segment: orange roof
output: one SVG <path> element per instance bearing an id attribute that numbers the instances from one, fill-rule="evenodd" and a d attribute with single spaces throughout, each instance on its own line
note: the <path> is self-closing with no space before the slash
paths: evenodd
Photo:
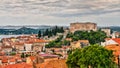
<path id="1" fill-rule="evenodd" d="M 120 56 L 120 46 L 116 45 L 108 45 L 104 47 L 109 50 L 113 50 L 113 53 L 115 57 L 115 62 L 118 63 L 118 58 L 117 60 L 118 56 L 119 54 Z"/>
<path id="2" fill-rule="evenodd" d="M 120 38 L 114 38 L 111 40 L 113 40 L 119 44 L 120 44 Z"/>
<path id="3" fill-rule="evenodd" d="M 41 64 L 36 65 L 37 67 L 37 68 L 41 67 L 39 68 L 68 68 L 66 64 L 66 60 L 50 60 L 52 61 L 48 61 Z"/>
<path id="4" fill-rule="evenodd" d="M 13 57 L 13 59 L 8 60 L 11 62 L 15 62 L 16 61 Z"/>
<path id="5" fill-rule="evenodd" d="M 2 56 L 0 56 L 0 59 L 2 59 Z"/>
<path id="6" fill-rule="evenodd" d="M 46 41 L 42 39 L 37 39 L 35 40 L 34 41 L 34 42 L 39 43 L 45 43 Z"/>
<path id="7" fill-rule="evenodd" d="M 35 56 L 30 56 L 30 58 L 33 62 L 36 58 Z"/>
<path id="8" fill-rule="evenodd" d="M 105 46 L 106 49 L 113 50 L 120 50 L 120 46 L 113 44 L 114 45 L 109 45 Z"/>
<path id="9" fill-rule="evenodd" d="M 28 44 L 32 44 L 34 42 L 32 41 L 27 41 L 24 43 Z"/>
<path id="10" fill-rule="evenodd" d="M 120 53 L 120 46 L 114 45 L 108 45 L 104 47 L 109 50 L 113 50 L 113 54 L 116 56 L 118 56 Z"/>
<path id="11" fill-rule="evenodd" d="M 18 64 L 13 64 L 4 66 L 3 68 L 33 68 L 33 66 L 25 63 L 20 63 Z"/>
<path id="12" fill-rule="evenodd" d="M 116 56 L 119 56 L 120 54 L 120 50 L 119 51 L 112 53 Z"/>
<path id="13" fill-rule="evenodd" d="M 8 61 L 8 59 L 4 57 L 3 59 L 2 57 L 2 63 L 7 63 Z"/>
<path id="14" fill-rule="evenodd" d="M 2 48 L 12 48 L 12 46 L 2 46 Z"/>
<path id="15" fill-rule="evenodd" d="M 6 53 L 4 52 L 0 52 L 0 55 L 4 55 Z"/>
<path id="16" fill-rule="evenodd" d="M 13 44 L 18 45 L 24 45 L 24 43 L 20 42 L 16 42 Z"/>

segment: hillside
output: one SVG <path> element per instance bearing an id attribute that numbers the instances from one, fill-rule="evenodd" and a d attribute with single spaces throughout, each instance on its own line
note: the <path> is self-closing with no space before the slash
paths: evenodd
<path id="1" fill-rule="evenodd" d="M 16 29 L 9 29 L 5 28 L 7 29 L 3 28 L 4 29 L 1 28 L 0 30 L 0 34 L 3 35 L 13 35 L 16 34 L 14 35 L 23 34 L 37 34 L 39 30 L 43 31 L 48 28 L 44 28 L 40 29 L 42 28 L 36 29 L 26 27 L 22 27 L 18 29 L 14 28 Z"/>
<path id="2" fill-rule="evenodd" d="M 109 28 L 113 30 L 111 31 L 116 31 L 120 32 L 120 26 L 112 26 Z"/>

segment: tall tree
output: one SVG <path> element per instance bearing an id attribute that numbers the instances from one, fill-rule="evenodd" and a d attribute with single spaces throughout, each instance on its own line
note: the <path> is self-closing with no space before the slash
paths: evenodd
<path id="1" fill-rule="evenodd" d="M 38 34 L 38 38 L 42 37 L 41 36 L 41 31 L 39 30 Z"/>
<path id="2" fill-rule="evenodd" d="M 64 28 L 62 27 L 60 27 L 60 33 L 63 33 L 64 32 Z"/>
<path id="3" fill-rule="evenodd" d="M 48 36 L 49 33 L 49 29 L 45 29 L 47 30 L 45 31 L 44 36 Z"/>
<path id="4" fill-rule="evenodd" d="M 67 61 L 68 67 L 71 68 L 116 68 L 116 64 L 114 62 L 114 56 L 112 51 L 110 50 L 108 50 L 102 47 L 103 46 L 96 45 L 92 45 L 87 47 L 86 47 L 82 49 L 77 49 L 70 54 L 69 55 Z"/>

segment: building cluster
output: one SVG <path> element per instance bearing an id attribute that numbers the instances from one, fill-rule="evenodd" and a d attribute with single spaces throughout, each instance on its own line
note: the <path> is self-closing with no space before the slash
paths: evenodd
<path id="1" fill-rule="evenodd" d="M 46 38 L 37 38 L 37 35 L 33 35 L 25 36 L 24 35 L 22 36 L 15 37 L 5 38 L 1 39 L 0 48 L 0 68 L 33 68 L 34 66 L 38 68 L 41 68 L 41 64 L 44 64 L 50 62 L 54 60 L 56 61 L 60 58 L 61 59 L 66 59 L 67 55 L 67 51 L 69 50 L 69 46 L 64 46 L 61 48 L 45 48 L 45 44 L 46 45 L 52 40 L 56 39 L 58 36 L 53 37 L 49 38 L 45 37 Z"/>
<path id="2" fill-rule="evenodd" d="M 8 53 L 13 51 L 18 52 L 27 51 L 25 52 L 30 51 L 41 51 L 44 46 L 50 42 L 48 40 L 40 39 L 37 38 L 36 35 L 32 35 L 30 36 L 23 36 L 13 37 L 7 38 L 3 38 L 1 41 L 2 46 L 0 46 L 1 51 L 7 53 L 8 51 Z"/>
<path id="3" fill-rule="evenodd" d="M 114 31 L 112 31 L 109 27 L 105 27 L 99 28 L 98 29 L 97 24 L 88 22 L 85 23 L 81 23 L 77 22 L 75 23 L 71 23 L 70 26 L 70 32 L 74 33 L 76 31 L 92 31 L 90 30 L 95 31 L 100 30 L 106 33 L 106 36 L 109 37 L 105 39 L 105 42 L 101 42 L 100 40 L 102 46 L 109 50 L 113 50 L 113 53 L 115 57 L 115 62 L 118 63 L 118 61 L 120 58 L 119 59 L 120 55 L 120 32 Z M 70 45 L 72 49 L 81 48 L 86 47 L 84 46 L 89 46 L 89 41 L 87 40 L 79 40 L 77 41 L 71 42 L 71 45 Z M 70 38 L 68 38 L 66 39 L 71 41 L 73 39 Z"/>
<path id="4" fill-rule="evenodd" d="M 75 23 L 71 23 L 70 25 L 70 29 L 65 31 L 63 34 L 59 33 L 58 32 L 57 36 L 53 36 L 49 38 L 47 36 L 40 38 L 37 37 L 37 35 L 22 36 L 6 38 L 1 39 L 0 46 L 0 68 L 67 68 L 66 61 L 67 56 L 68 58 L 68 53 L 71 49 L 82 48 L 83 48 L 90 45 L 89 40 L 84 40 L 72 41 L 72 39 L 70 38 L 66 38 L 66 36 L 69 32 L 69 31 L 73 33 L 76 31 L 80 30 L 81 31 L 97 31 L 98 29 L 97 24 L 89 22 L 84 23 L 80 23 L 79 22 Z M 104 31 L 108 37 L 112 36 L 110 37 L 112 38 L 107 38 L 106 37 L 105 42 L 101 42 L 101 45 L 105 47 L 107 49 L 115 51 L 113 53 L 115 56 L 116 61 L 115 62 L 118 63 L 117 61 L 118 61 L 117 57 L 120 56 L 120 38 L 118 38 L 120 34 L 119 32 L 114 32 L 111 34 L 111 29 L 109 28 L 101 28 L 101 31 Z M 60 36 L 58 35 L 63 35 L 63 40 L 71 41 L 70 42 L 70 46 L 63 46 L 60 48 L 46 48 L 45 45 L 46 45 L 53 40 L 57 39 Z"/>

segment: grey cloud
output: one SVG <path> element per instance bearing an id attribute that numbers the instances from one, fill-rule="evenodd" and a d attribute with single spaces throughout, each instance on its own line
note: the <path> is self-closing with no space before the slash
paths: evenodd
<path id="1" fill-rule="evenodd" d="M 41 15 L 39 14 L 46 15 L 55 16 L 62 17 L 66 17 L 85 15 L 92 15 L 108 13 L 119 12 L 120 10 L 120 1 L 118 0 L 3 0 L 5 1 L 1 0 L 0 1 L 0 12 L 8 13 L 12 14 L 16 13 L 17 14 L 23 15 L 26 14 L 30 15 L 28 14 L 36 14 Z"/>

